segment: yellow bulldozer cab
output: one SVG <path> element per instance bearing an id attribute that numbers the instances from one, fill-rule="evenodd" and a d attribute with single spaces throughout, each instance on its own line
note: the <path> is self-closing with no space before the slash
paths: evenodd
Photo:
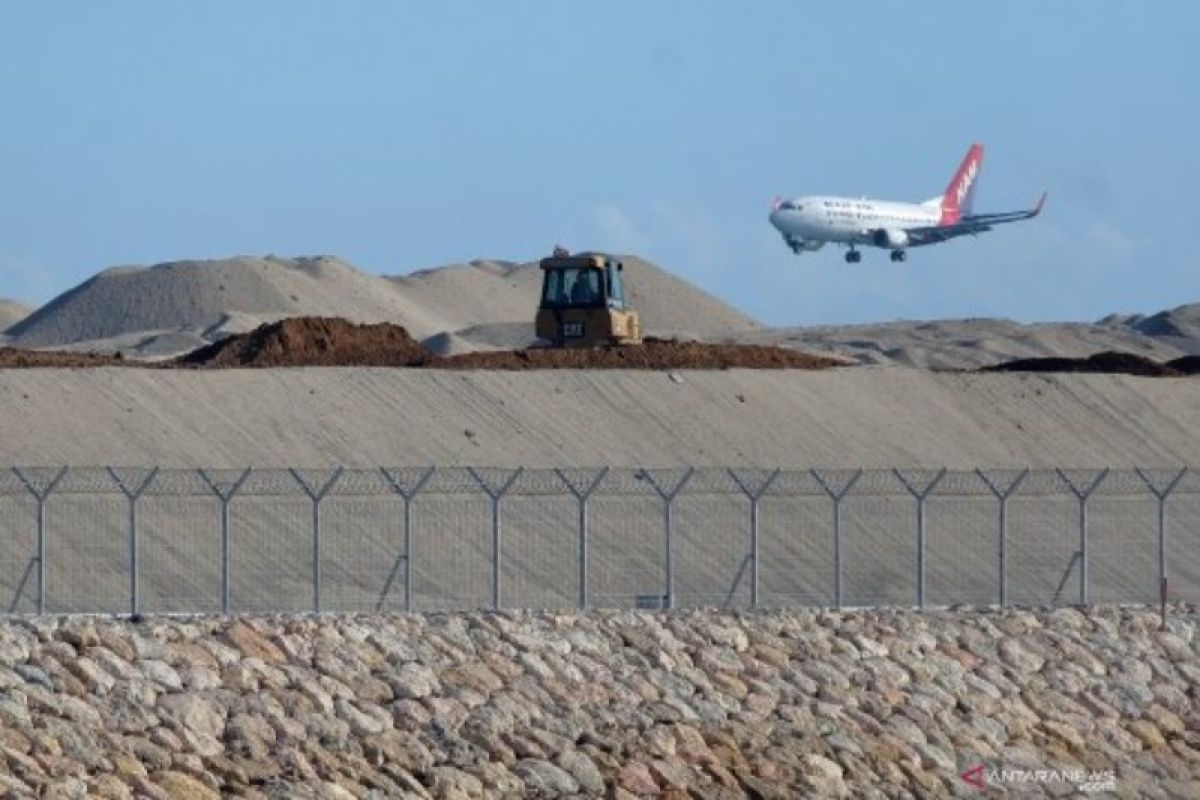
<path id="1" fill-rule="evenodd" d="M 536 319 L 537 337 L 557 346 L 592 346 L 604 344 L 638 344 L 641 340 L 637 314 L 628 307 L 622 279 L 623 265 L 618 261 L 602 255 L 593 254 L 577 256 L 559 256 L 543 259 L 540 263 L 543 274 L 542 294 Z"/>

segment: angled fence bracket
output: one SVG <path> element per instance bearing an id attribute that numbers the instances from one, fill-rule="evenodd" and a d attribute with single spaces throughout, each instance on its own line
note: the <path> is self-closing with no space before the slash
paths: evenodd
<path id="1" fill-rule="evenodd" d="M 127 484 L 114 468 L 109 466 L 106 471 L 128 500 L 130 565 L 130 615 L 135 617 L 140 614 L 140 600 L 139 587 L 140 565 L 138 515 L 138 501 L 159 472 L 159 467 L 153 467 L 141 481 L 133 484 Z"/>
<path id="2" fill-rule="evenodd" d="M 757 485 L 752 485 L 741 477 L 735 469 L 727 469 L 729 476 L 750 501 L 750 549 L 749 558 L 751 570 L 751 607 L 755 608 L 759 606 L 760 564 L 759 509 L 759 501 L 770 488 L 780 474 L 780 469 L 776 469 Z M 730 593 L 732 595 L 744 568 L 744 561 L 742 568 L 738 571 L 733 588 Z"/>
<path id="3" fill-rule="evenodd" d="M 1079 508 L 1078 520 L 1079 526 L 1079 540 L 1078 555 L 1080 567 L 1079 576 L 1079 605 L 1084 606 L 1088 605 L 1088 564 L 1088 500 L 1108 476 L 1110 470 L 1106 468 L 1097 474 L 1093 480 L 1078 485 L 1061 469 L 1054 470 L 1077 499 Z"/>
<path id="4" fill-rule="evenodd" d="M 409 486 L 405 486 L 396 474 L 384 468 L 380 468 L 381 473 L 392 489 L 403 501 L 403 552 L 396 557 L 376 605 L 375 611 L 382 611 L 399 568 L 403 560 L 405 578 L 404 599 L 404 608 L 406 613 L 411 613 L 413 609 L 413 582 L 414 568 L 411 508 L 412 501 L 434 474 L 435 467 L 430 466 Z"/>
<path id="5" fill-rule="evenodd" d="M 834 487 L 816 468 L 809 471 L 813 478 L 832 500 L 833 512 L 834 575 L 834 599 L 836 608 L 842 608 L 844 601 L 844 569 L 842 523 L 842 501 L 862 476 L 864 471 L 860 467 L 841 487 Z"/>
<path id="6" fill-rule="evenodd" d="M 923 486 L 918 486 L 908 480 L 900 470 L 892 469 L 893 473 L 917 503 L 917 606 L 920 610 L 925 608 L 926 588 L 926 542 L 925 501 L 945 476 L 947 472 L 946 468 L 942 468 L 932 479 Z"/>
<path id="7" fill-rule="evenodd" d="M 610 468 L 606 466 L 600 469 L 594 477 L 578 486 L 570 480 L 562 469 L 556 468 L 555 473 L 562 483 L 578 501 L 578 532 L 579 536 L 578 567 L 579 608 L 587 610 L 589 601 L 588 580 L 589 547 L 588 512 L 588 500 L 609 473 Z"/>
<path id="8" fill-rule="evenodd" d="M 1007 604 L 1007 504 L 1009 499 L 1016 491 L 1029 474 L 1030 470 L 1026 468 L 1013 480 L 1005 484 L 994 481 L 981 469 L 976 468 L 975 473 L 997 499 L 999 505 L 998 528 L 998 604 L 1003 609 Z"/>
<path id="9" fill-rule="evenodd" d="M 665 563 L 664 570 L 665 589 L 663 597 L 663 604 L 666 609 L 673 609 L 675 604 L 674 585 L 674 555 L 673 504 L 675 499 L 695 473 L 694 467 L 688 467 L 681 478 L 671 488 L 660 484 L 650 470 L 643 468 L 639 473 L 654 489 L 664 502 Z"/>
<path id="10" fill-rule="evenodd" d="M 321 531 L 321 502 L 338 481 L 343 473 L 343 467 L 339 466 L 323 484 L 309 484 L 296 468 L 288 469 L 292 476 L 309 498 L 312 506 L 312 562 L 313 614 L 319 614 L 322 610 Z"/>
<path id="11" fill-rule="evenodd" d="M 69 471 L 69 467 L 63 466 L 45 485 L 40 487 L 35 479 L 15 465 L 12 471 L 37 502 L 36 535 L 36 553 L 33 560 L 37 569 L 37 611 L 38 615 L 46 613 L 46 501 Z M 17 593 L 10 607 L 10 614 L 15 610 L 24 585 L 24 579 L 21 588 Z"/>
<path id="12" fill-rule="evenodd" d="M 1136 468 L 1136 472 L 1156 498 L 1158 507 L 1157 524 L 1158 590 L 1163 620 L 1163 627 L 1165 628 L 1168 576 L 1167 551 L 1167 516 L 1166 501 L 1187 473 L 1188 469 L 1186 466 L 1179 469 L 1177 473 L 1161 488 L 1151 477 L 1140 468 Z"/>
<path id="13" fill-rule="evenodd" d="M 221 510 L 221 606 L 223 615 L 231 612 L 231 525 L 230 502 L 251 474 L 251 468 L 247 466 L 233 482 L 224 489 L 205 469 L 199 469 L 198 474 L 220 502 Z"/>
<path id="14" fill-rule="evenodd" d="M 503 478 L 497 486 L 492 486 L 481 473 L 472 467 L 468 467 L 468 471 L 477 483 L 490 499 L 491 505 L 492 533 L 492 566 L 491 601 L 493 610 L 499 610 L 501 606 L 501 570 L 502 538 L 500 503 L 504 496 L 523 472 L 524 467 L 519 467 Z"/>

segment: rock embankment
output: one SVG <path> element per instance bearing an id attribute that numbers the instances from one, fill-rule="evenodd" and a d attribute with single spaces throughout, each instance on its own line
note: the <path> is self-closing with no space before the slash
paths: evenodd
<path id="1" fill-rule="evenodd" d="M 1110 783 L 1119 797 L 1195 795 L 1200 789 L 1200 669 L 1195 608 L 1180 607 L 1162 632 L 1154 612 L 1132 609 L 916 613 L 912 611 L 727 613 L 462 614 L 418 616 L 153 619 L 137 624 L 96 618 L 32 619 L 0 623 L 0 790 L 16 796 L 198 798 L 226 795 L 250 797 L 743 797 L 963 795 L 977 791 L 960 773 L 995 788 L 1063 794 L 1075 791 L 1068 778 L 1083 772 Z M 1025 779 L 1037 785 L 1000 785 Z"/>

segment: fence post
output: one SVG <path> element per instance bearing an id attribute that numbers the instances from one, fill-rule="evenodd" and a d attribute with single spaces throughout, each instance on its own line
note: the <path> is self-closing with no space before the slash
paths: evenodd
<path id="1" fill-rule="evenodd" d="M 45 614 L 46 604 L 45 580 L 46 570 L 46 501 L 70 469 L 66 465 L 58 471 L 43 488 L 39 490 L 33 478 L 26 475 L 20 468 L 13 466 L 12 471 L 35 499 L 37 504 L 36 533 L 36 551 L 35 562 L 37 566 L 37 613 L 41 615 Z M 15 597 L 12 609 L 17 606 Z"/>
<path id="2" fill-rule="evenodd" d="M 491 500 L 492 533 L 492 610 L 499 610 L 501 606 L 501 558 L 502 550 L 500 501 L 523 471 L 523 467 L 516 468 L 498 488 L 493 488 L 475 468 L 468 467 L 468 471 Z"/>
<path id="3" fill-rule="evenodd" d="M 1062 469 L 1055 469 L 1059 476 L 1077 498 L 1079 505 L 1079 549 L 1080 567 L 1079 590 L 1079 604 L 1084 606 L 1088 605 L 1088 523 L 1087 502 L 1091 495 L 1100 485 L 1109 473 L 1109 469 L 1105 468 L 1087 485 L 1077 485 L 1066 475 Z"/>
<path id="4" fill-rule="evenodd" d="M 222 489 L 220 484 L 211 477 L 205 469 L 199 469 L 198 474 L 220 501 L 221 509 L 221 605 L 223 614 L 229 614 L 231 609 L 231 583 L 230 574 L 231 552 L 231 540 L 230 503 L 251 473 L 251 468 L 247 466 L 227 489 Z"/>
<path id="5" fill-rule="evenodd" d="M 588 585 L 589 534 L 588 527 L 588 500 L 609 472 L 610 468 L 606 466 L 602 468 L 596 476 L 581 489 L 569 480 L 562 469 L 555 468 L 555 472 L 559 479 L 576 498 L 578 506 L 579 543 L 578 562 L 578 578 L 579 608 L 586 610 L 589 602 Z"/>
<path id="6" fill-rule="evenodd" d="M 843 549 L 841 519 L 841 507 L 842 501 L 861 477 L 864 469 L 858 469 L 840 489 L 834 489 L 816 469 L 811 469 L 810 474 L 832 500 L 833 508 L 834 570 L 834 589 L 835 607 L 839 609 L 843 606 Z"/>
<path id="7" fill-rule="evenodd" d="M 313 609 L 315 614 L 319 614 L 322 609 L 321 532 L 321 519 L 320 510 L 321 502 L 342 475 L 344 467 L 338 466 L 327 481 L 321 485 L 309 485 L 298 471 L 293 468 L 288 470 L 312 502 L 312 564 L 313 586 Z"/>
<path id="8" fill-rule="evenodd" d="M 141 496 L 159 472 L 159 468 L 154 466 L 139 484 L 127 485 L 112 466 L 106 468 L 110 476 L 127 498 L 129 506 L 128 512 L 129 516 L 130 578 L 130 616 L 137 616 L 140 612 L 139 578 L 140 570 L 139 537 L 137 506 Z"/>
<path id="9" fill-rule="evenodd" d="M 665 555 L 665 583 L 664 604 L 667 609 L 674 609 L 674 576 L 673 503 L 675 498 L 691 478 L 695 470 L 689 466 L 681 478 L 671 489 L 667 489 L 658 482 L 648 469 L 643 468 L 640 473 L 651 485 L 664 501 Z"/>
<path id="10" fill-rule="evenodd" d="M 917 605 L 919 609 L 925 609 L 926 559 L 925 500 L 944 477 L 947 470 L 943 467 L 931 481 L 923 487 L 917 487 L 912 483 L 897 469 L 892 469 L 893 473 L 917 502 Z"/>
<path id="11" fill-rule="evenodd" d="M 1159 597 L 1165 613 L 1166 591 L 1168 575 L 1166 549 L 1166 501 L 1188 471 L 1186 466 L 1178 471 L 1169 481 L 1164 489 L 1160 489 L 1141 468 L 1135 468 L 1137 473 L 1157 499 L 1158 503 L 1158 528 L 1157 532 Z"/>
<path id="12" fill-rule="evenodd" d="M 1005 608 L 1007 601 L 1007 567 L 1006 563 L 1007 517 L 1007 502 L 1031 471 L 1027 468 L 1012 481 L 1006 485 L 1002 486 L 992 481 L 981 469 L 977 468 L 976 473 L 981 480 L 998 500 L 999 507 L 998 530 L 999 585 L 998 590 L 998 601 L 1001 608 Z"/>
<path id="13" fill-rule="evenodd" d="M 430 466 L 421 474 L 411 487 L 406 489 L 402 481 L 384 467 L 379 469 L 395 493 L 403 498 L 403 536 L 404 552 L 396 558 L 377 602 L 376 611 L 382 610 L 399 567 L 401 558 L 403 558 L 405 575 L 404 606 L 406 614 L 413 611 L 413 558 L 411 520 L 411 502 L 433 475 L 436 467 Z"/>
<path id="14" fill-rule="evenodd" d="M 779 476 L 780 471 L 777 467 L 763 482 L 756 487 L 752 487 L 746 482 L 732 469 L 727 470 L 731 478 L 750 501 L 750 515 L 751 607 L 756 609 L 759 605 L 759 501 Z"/>

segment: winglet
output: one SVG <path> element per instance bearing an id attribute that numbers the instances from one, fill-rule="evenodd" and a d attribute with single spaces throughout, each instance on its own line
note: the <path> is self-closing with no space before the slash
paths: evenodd
<path id="1" fill-rule="evenodd" d="M 1036 217 L 1041 211 L 1047 198 L 1048 193 L 1044 191 L 1031 211 L 1031 217 Z"/>

